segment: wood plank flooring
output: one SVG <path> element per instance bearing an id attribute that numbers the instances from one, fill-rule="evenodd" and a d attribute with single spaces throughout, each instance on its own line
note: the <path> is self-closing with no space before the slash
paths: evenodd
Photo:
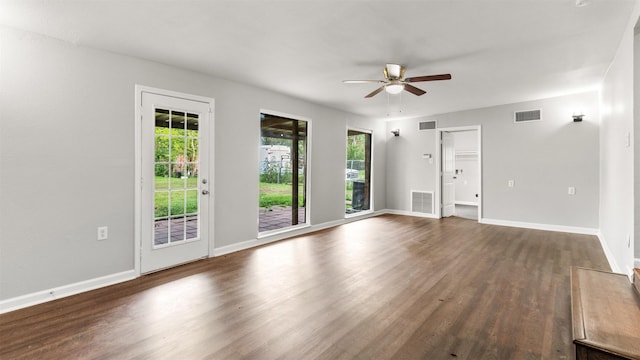
<path id="1" fill-rule="evenodd" d="M 570 265 L 610 270 L 597 238 L 591 236 L 493 226 L 458 218 L 438 220 L 403 216 L 385 215 L 248 250 L 201 261 L 146 276 L 124 283 L 6 314 L 0 316 L 0 359 L 574 359 L 574 349 L 571 339 L 570 299 Z"/>

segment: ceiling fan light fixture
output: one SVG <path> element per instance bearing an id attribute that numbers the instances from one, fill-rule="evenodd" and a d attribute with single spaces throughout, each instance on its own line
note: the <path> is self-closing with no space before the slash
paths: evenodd
<path id="1" fill-rule="evenodd" d="M 385 91 L 390 94 L 397 94 L 401 93 L 404 89 L 404 85 L 402 84 L 389 84 L 385 86 Z"/>

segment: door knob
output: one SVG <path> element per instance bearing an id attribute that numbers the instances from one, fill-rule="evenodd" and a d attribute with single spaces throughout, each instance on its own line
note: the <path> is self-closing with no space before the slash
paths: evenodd
<path id="1" fill-rule="evenodd" d="M 209 193 L 209 191 L 207 190 L 202 190 L 202 195 L 208 195 Z"/>

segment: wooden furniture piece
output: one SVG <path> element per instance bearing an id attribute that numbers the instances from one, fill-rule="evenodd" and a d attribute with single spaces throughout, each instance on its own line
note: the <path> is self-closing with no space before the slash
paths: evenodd
<path id="1" fill-rule="evenodd" d="M 576 349 L 576 360 L 640 359 L 640 297 L 635 291 L 626 275 L 577 267 L 571 267 L 571 300 L 573 335 L 574 342 Z"/>

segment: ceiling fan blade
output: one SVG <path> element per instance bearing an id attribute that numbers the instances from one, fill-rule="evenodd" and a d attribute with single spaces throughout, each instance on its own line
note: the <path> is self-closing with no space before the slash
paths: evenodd
<path id="1" fill-rule="evenodd" d="M 404 90 L 405 90 L 417 96 L 420 96 L 426 93 L 427 92 L 414 86 L 409 84 L 404 84 Z"/>
<path id="2" fill-rule="evenodd" d="M 440 80 L 448 80 L 452 79 L 451 74 L 442 74 L 438 75 L 431 75 L 414 77 L 406 78 L 404 81 L 409 83 L 414 82 L 435 81 Z"/>
<path id="3" fill-rule="evenodd" d="M 365 98 L 370 98 L 376 95 L 382 91 L 384 90 L 384 86 L 382 86 L 365 96 Z"/>
<path id="4" fill-rule="evenodd" d="M 352 84 L 369 83 L 384 83 L 384 81 L 382 80 L 344 80 L 341 82 L 348 84 Z"/>

